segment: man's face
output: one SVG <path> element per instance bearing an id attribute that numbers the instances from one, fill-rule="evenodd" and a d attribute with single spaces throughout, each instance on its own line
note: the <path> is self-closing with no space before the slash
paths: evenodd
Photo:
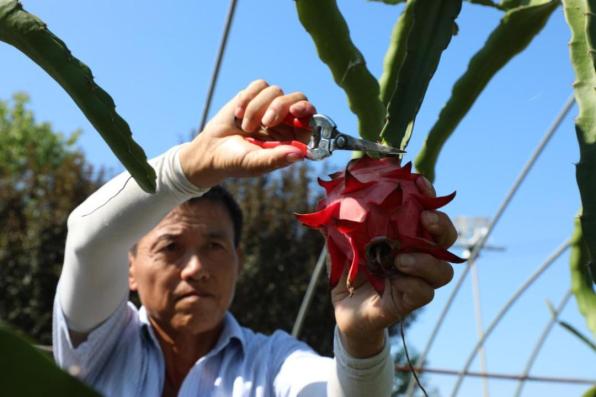
<path id="1" fill-rule="evenodd" d="M 129 282 L 130 289 L 138 291 L 141 300 L 151 318 L 162 328 L 169 331 L 199 333 L 209 331 L 218 327 L 231 303 L 240 266 L 239 253 L 234 244 L 234 229 L 230 215 L 223 205 L 209 200 L 200 200 L 196 202 L 180 206 L 173 210 L 153 229 L 138 242 L 136 254 L 129 254 L 130 271 Z"/>

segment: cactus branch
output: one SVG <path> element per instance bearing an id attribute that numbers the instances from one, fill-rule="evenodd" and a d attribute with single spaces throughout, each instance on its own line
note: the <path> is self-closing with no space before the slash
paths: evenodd
<path id="1" fill-rule="evenodd" d="M 582 237 L 582 226 L 578 220 L 575 221 L 575 227 L 571 242 L 570 270 L 571 272 L 571 287 L 579 309 L 586 320 L 588 327 L 591 331 L 594 338 L 596 338 L 596 294 L 594 290 L 588 266 L 589 260 L 589 254 L 586 246 L 585 241 Z"/>
<path id="2" fill-rule="evenodd" d="M 572 277 L 572 288 L 581 312 L 585 317 L 592 332 L 596 336 L 596 294 L 592 283 L 596 274 L 592 274 L 591 281 L 589 263 L 593 264 L 596 259 L 596 179 L 591 175 L 596 167 L 596 93 L 593 89 L 596 85 L 596 71 L 589 52 L 588 35 L 591 35 L 592 42 L 596 42 L 596 38 L 586 27 L 587 13 L 587 3 L 582 0 L 563 0 L 565 17 L 571 31 L 571 39 L 569 43 L 571 61 L 577 78 L 573 84 L 575 96 L 579 109 L 579 114 L 575 121 L 575 127 L 580 150 L 580 160 L 576 167 L 576 176 L 583 208 L 575 229 L 574 238 L 574 250 L 570 261 Z"/>
<path id="3" fill-rule="evenodd" d="M 386 122 L 381 133 L 382 140 L 392 146 L 405 148 L 410 138 L 413 122 L 422 102 L 430 81 L 438 65 L 442 53 L 449 43 L 456 27 L 454 21 L 461 9 L 462 0 L 412 0 L 407 3 L 408 8 L 412 8 L 412 24 L 408 35 L 405 58 L 398 73 L 397 82 L 388 104 Z"/>
<path id="4" fill-rule="evenodd" d="M 592 60 L 592 62 L 596 70 L 596 0 L 587 0 L 586 4 L 587 6 L 586 15 L 586 19 L 587 41 L 588 47 Z"/>
<path id="5" fill-rule="evenodd" d="M 62 86 L 75 102 L 140 186 L 147 192 L 155 192 L 155 171 L 148 163 L 143 149 L 133 140 L 130 128 L 124 119 L 118 115 L 111 97 L 95 83 L 90 69 L 78 59 L 73 56 L 64 43 L 49 30 L 43 21 L 24 10 L 17 0 L 0 0 L 0 40 L 17 48 L 41 67 Z"/>
<path id="6" fill-rule="evenodd" d="M 594 89 L 596 85 L 596 72 L 589 51 L 586 29 L 586 2 L 579 0 L 563 0 L 565 16 L 572 33 L 569 45 L 570 49 L 570 55 L 576 78 L 573 86 L 576 99 L 579 109 L 579 114 L 575 121 L 575 128 L 580 150 L 580 160 L 576 167 L 576 176 L 582 202 L 583 210 L 580 216 L 583 236 L 591 256 L 592 261 L 596 260 L 596 180 L 591 174 L 596 167 L 596 93 Z M 596 37 L 592 37 L 592 41 L 596 41 Z"/>
<path id="7" fill-rule="evenodd" d="M 385 110 L 379 98 L 379 86 L 375 78 L 368 70 L 364 57 L 351 40 L 348 27 L 338 8 L 335 0 L 296 0 L 296 6 L 300 21 L 315 43 L 320 59 L 329 67 L 335 81 L 345 92 L 348 98 L 350 108 L 357 117 L 359 122 L 359 132 L 362 137 L 372 140 L 376 140 L 382 125 Z"/>
<path id="8" fill-rule="evenodd" d="M 560 2 L 556 0 L 552 0 L 536 5 L 525 6 L 508 11 L 502 18 L 499 24 L 490 35 L 482 48 L 471 58 L 466 71 L 454 85 L 451 96 L 441 111 L 437 120 L 431 129 L 415 162 L 417 170 L 432 182 L 435 177 L 435 166 L 442 147 L 492 78 L 514 57 L 525 49 L 536 35 L 540 32 Z"/>
<path id="9" fill-rule="evenodd" d="M 406 48 L 408 36 L 412 24 L 413 18 L 412 7 L 406 6 L 393 28 L 390 41 L 390 44 L 385 56 L 383 73 L 379 81 L 380 89 L 380 94 L 381 100 L 386 107 L 389 102 L 397 83 L 398 75 L 406 55 Z"/>

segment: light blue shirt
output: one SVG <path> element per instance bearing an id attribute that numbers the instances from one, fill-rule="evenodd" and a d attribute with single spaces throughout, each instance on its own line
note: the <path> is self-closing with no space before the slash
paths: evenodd
<path id="1" fill-rule="evenodd" d="M 269 337 L 240 326 L 231 313 L 226 313 L 223 330 L 214 348 L 205 356 L 199 359 L 190 371 L 182 384 L 178 395 L 182 397 L 191 396 L 321 396 L 326 395 L 326 381 L 334 366 L 333 359 L 317 355 L 310 347 L 282 331 L 277 331 Z M 74 349 L 71 344 L 65 318 L 57 303 L 54 307 L 54 356 L 59 365 L 80 378 L 105 396 L 137 396 L 141 397 L 161 396 L 165 375 L 164 360 L 160 347 L 143 307 L 139 310 L 131 303 L 123 302 L 109 318 L 90 333 L 86 341 Z"/>

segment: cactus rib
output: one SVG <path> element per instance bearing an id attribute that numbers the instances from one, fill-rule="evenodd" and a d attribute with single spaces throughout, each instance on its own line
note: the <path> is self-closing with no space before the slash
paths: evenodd
<path id="1" fill-rule="evenodd" d="M 455 26 L 454 21 L 461 9 L 462 0 L 411 0 L 406 7 L 412 7 L 413 19 L 407 42 L 405 58 L 399 72 L 396 85 L 387 108 L 386 122 L 381 133 L 382 140 L 392 146 L 403 148 L 407 146 L 411 132 L 411 127 L 422 102 L 430 81 L 438 65 L 442 53 L 449 43 L 453 34 Z"/>
<path id="2" fill-rule="evenodd" d="M 589 51 L 591 56 L 594 67 L 596 70 L 596 0 L 587 0 L 586 4 L 587 6 L 586 15 L 587 17 L 586 22 L 587 38 L 587 42 L 589 47 Z"/>
<path id="3" fill-rule="evenodd" d="M 489 36 L 483 47 L 471 58 L 466 71 L 454 84 L 451 96 L 441 111 L 437 120 L 431 129 L 415 162 L 417 170 L 432 182 L 435 177 L 435 166 L 442 147 L 458 125 L 465 116 L 488 83 L 510 60 L 525 49 L 536 35 L 540 32 L 558 5 L 559 0 L 552 0 L 540 4 L 521 7 L 506 12 L 499 24 Z"/>
<path id="4" fill-rule="evenodd" d="M 335 81 L 345 92 L 348 98 L 350 109 L 358 118 L 360 135 L 367 139 L 376 140 L 382 125 L 385 110 L 379 98 L 379 86 L 375 78 L 368 70 L 364 57 L 351 40 L 348 27 L 338 8 L 335 0 L 296 0 L 296 6 L 299 18 L 303 26 L 313 39 L 320 58 L 330 69 Z"/>
<path id="5" fill-rule="evenodd" d="M 17 0 L 0 0 L 0 40 L 17 48 L 41 67 L 64 88 L 119 159 L 145 192 L 154 192 L 156 187 L 155 172 L 148 163 L 143 149 L 133 140 L 130 128 L 124 119 L 116 112 L 113 100 L 105 91 L 96 84 L 89 67 L 73 56 L 63 41 L 56 37 L 39 18 L 25 11 Z"/>
<path id="6" fill-rule="evenodd" d="M 413 21 L 412 6 L 406 6 L 397 21 L 393 28 L 389 47 L 385 56 L 383 73 L 379 81 L 380 89 L 380 94 L 381 100 L 385 106 L 387 106 L 397 83 L 398 74 L 405 58 L 408 35 Z"/>
<path id="7" fill-rule="evenodd" d="M 579 109 L 579 114 L 575 121 L 575 128 L 580 150 L 580 160 L 576 167 L 576 176 L 583 208 L 575 229 L 576 250 L 570 261 L 572 276 L 572 288 L 581 311 L 584 315 L 592 332 L 596 336 L 596 294 L 589 273 L 588 262 L 593 264 L 596 259 L 596 179 L 591 175 L 596 167 L 596 93 L 593 89 L 596 85 L 596 73 L 589 50 L 587 33 L 592 33 L 586 30 L 587 9 L 586 2 L 582 0 L 563 0 L 564 11 L 566 19 L 571 31 L 571 39 L 569 43 L 571 61 L 577 78 L 573 84 L 576 102 Z M 592 36 L 592 43 L 596 39 Z M 592 274 L 593 279 L 596 274 Z"/>

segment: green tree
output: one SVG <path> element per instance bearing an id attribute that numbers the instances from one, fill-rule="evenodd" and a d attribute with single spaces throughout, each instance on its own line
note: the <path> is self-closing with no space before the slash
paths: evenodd
<path id="1" fill-rule="evenodd" d="M 0 223 L 2 227 L 0 234 L 0 319 L 26 334 L 39 343 L 47 344 L 51 343 L 51 318 L 53 299 L 63 260 L 67 216 L 73 209 L 101 184 L 103 172 L 94 174 L 92 167 L 85 161 L 83 153 L 74 146 L 80 133 L 76 132 L 67 137 L 53 130 L 50 124 L 36 122 L 33 113 L 27 108 L 28 96 L 22 93 L 14 95 L 12 101 L 0 101 Z"/>
<path id="2" fill-rule="evenodd" d="M 291 330 L 316 262 L 325 241 L 318 231 L 305 228 L 297 222 L 293 214 L 312 211 L 320 197 L 313 196 L 312 181 L 308 165 L 304 163 L 272 175 L 257 178 L 228 180 L 225 185 L 235 196 L 244 212 L 245 222 L 241 246 L 244 253 L 244 268 L 240 278 L 232 310 L 242 324 L 262 333 L 270 333 L 277 329 Z M 328 355 L 332 353 L 334 319 L 327 280 L 323 278 L 318 282 L 314 299 L 306 318 L 300 337 L 320 353 Z"/>

